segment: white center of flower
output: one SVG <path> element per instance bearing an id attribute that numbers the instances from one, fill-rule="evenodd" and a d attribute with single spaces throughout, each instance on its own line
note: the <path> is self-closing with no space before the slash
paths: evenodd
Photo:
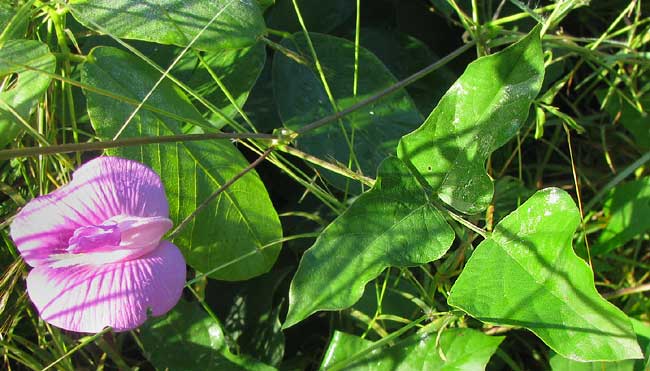
<path id="1" fill-rule="evenodd" d="M 144 217 L 120 215 L 108 219 L 99 225 L 84 226 L 77 228 L 68 242 L 67 253 L 52 255 L 55 260 L 51 267 L 61 267 L 73 265 L 99 265 L 137 258 L 154 250 L 159 244 L 162 237 L 172 226 L 172 222 L 168 218 L 156 216 L 152 217 Z"/>

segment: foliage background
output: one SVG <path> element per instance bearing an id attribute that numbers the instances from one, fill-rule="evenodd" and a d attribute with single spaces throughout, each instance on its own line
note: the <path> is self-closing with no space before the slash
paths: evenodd
<path id="1" fill-rule="evenodd" d="M 8 369 L 148 368 L 191 369 L 396 369 L 437 369 L 462 365 L 471 369 L 643 369 L 647 364 L 650 335 L 648 324 L 648 169 L 650 137 L 648 113 L 648 4 L 640 0 L 523 2 L 518 0 L 228 1 L 62 1 L 8 0 L 0 3 L 0 235 L 3 239 L 0 320 L 3 366 Z M 185 297 L 171 313 L 129 333 L 85 335 L 63 332 L 40 321 L 24 290 L 27 270 L 7 232 L 13 215 L 30 199 L 65 184 L 78 164 L 102 153 L 135 158 L 153 167 L 164 180 L 178 229 L 170 236 L 183 250 L 191 271 Z M 382 163 L 383 158 L 396 155 L 399 140 L 422 124 L 435 108 L 442 123 L 454 121 L 441 99 L 474 60 L 497 53 L 517 41 L 522 54 L 532 54 L 536 42 L 524 37 L 541 23 L 544 77 L 528 98 L 505 94 L 504 103 L 483 102 L 480 93 L 509 90 L 509 85 L 478 68 L 463 81 L 476 86 L 458 119 L 467 130 L 438 139 L 428 155 L 454 150 L 481 166 L 460 168 L 452 187 L 470 186 L 462 194 L 438 192 L 425 170 L 403 154 Z M 524 236 L 531 239 L 530 251 L 562 254 L 548 271 L 533 265 L 510 281 L 507 263 L 494 250 Z M 575 342 L 570 313 L 555 334 L 541 334 L 568 307 L 620 325 L 621 333 L 587 333 L 585 342 Z M 375 248 L 355 235 L 380 233 L 395 226 L 392 217 L 422 209 L 427 222 L 411 222 Z M 567 283 L 583 288 L 597 304 L 583 308 L 581 296 L 555 303 L 543 294 Z M 483 122 L 473 117 L 505 107 L 519 123 L 510 133 L 499 118 Z M 314 306 L 329 289 L 349 302 L 353 286 L 366 287 L 359 301 Z M 534 323 L 524 323 L 506 309 L 539 284 L 539 290 L 524 299 Z M 494 181 L 494 190 L 480 191 L 460 175 L 484 173 L 483 168 Z M 550 224 L 531 223 L 525 208 L 556 214 Z M 503 65 L 514 71 L 523 68 L 517 59 L 483 59 L 485 65 Z M 510 285 L 497 299 L 479 300 L 503 279 Z M 373 258 L 373 272 L 344 273 L 344 266 L 361 267 Z M 541 197 L 555 193 L 546 187 L 561 188 L 557 210 Z M 494 145 L 471 152 L 481 139 Z M 515 114 L 508 109 L 515 99 L 523 99 Z M 609 345 L 627 336 L 631 342 L 618 347 Z M 566 357 L 582 349 L 579 363 Z M 466 208 L 457 199 L 485 205 Z M 637 341 L 645 359 L 634 359 Z M 534 66 L 535 56 L 523 60 Z M 443 161 L 433 155 L 434 167 Z"/>

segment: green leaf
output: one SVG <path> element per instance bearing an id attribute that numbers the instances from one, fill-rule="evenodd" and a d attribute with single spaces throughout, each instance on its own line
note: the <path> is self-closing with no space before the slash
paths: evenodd
<path id="1" fill-rule="evenodd" d="M 605 370 L 610 371 L 636 371 L 649 370 L 648 366 L 649 350 L 648 346 L 650 341 L 650 327 L 646 324 L 633 318 L 630 318 L 635 332 L 639 341 L 639 345 L 645 350 L 645 359 L 631 360 L 626 360 L 611 362 L 580 362 L 571 360 L 563 357 L 557 354 L 553 354 L 550 359 L 550 365 L 553 371 L 600 371 Z"/>
<path id="2" fill-rule="evenodd" d="M 31 0 L 24 3 L 15 10 L 12 5 L 5 2 L 0 4 L 0 49 L 7 40 L 24 38 L 30 18 L 30 14 L 34 0 Z"/>
<path id="3" fill-rule="evenodd" d="M 362 195 L 340 216 L 323 231 L 312 247 L 305 252 L 291 284 L 289 296 L 289 309 L 284 327 L 292 326 L 318 310 L 334 310 L 347 308 L 355 303 L 362 295 L 365 285 L 389 266 L 407 267 L 425 263 L 438 259 L 447 251 L 454 239 L 454 233 L 436 208 L 430 203 L 425 192 L 403 163 L 395 157 L 384 160 L 378 172 L 378 179 L 372 190 Z"/>
<path id="4" fill-rule="evenodd" d="M 0 91 L 0 149 L 15 139 L 22 130 L 19 121 L 11 111 L 7 109 L 7 104 L 28 123 L 30 113 L 49 86 L 51 78 L 45 74 L 25 67 L 26 66 L 50 73 L 54 73 L 56 65 L 56 60 L 45 44 L 32 40 L 9 40 L 0 49 L 0 79 L 4 79 L 9 75 L 9 81 L 5 83 L 4 91 Z"/>
<path id="5" fill-rule="evenodd" d="M 440 59 L 421 40 L 406 34 L 381 28 L 361 28 L 360 33 L 360 44 L 375 54 L 398 79 L 404 79 Z M 443 66 L 406 87 L 406 89 L 415 102 L 420 112 L 427 115 L 432 111 L 449 87 L 453 84 L 457 77 L 453 71 L 447 66 Z"/>
<path id="6" fill-rule="evenodd" d="M 85 26 L 93 30 L 121 38 L 142 40 L 185 47 L 200 33 L 199 38 L 191 45 L 196 49 L 208 51 L 220 51 L 241 48 L 253 45 L 265 31 L 265 26 L 258 3 L 247 0 L 215 0 L 211 1 L 191 0 L 150 0 L 145 2 L 134 0 L 76 0 L 69 5 L 72 10 L 72 15 Z"/>
<path id="7" fill-rule="evenodd" d="M 213 370 L 243 370 L 266 371 L 274 370 L 274 368 L 248 358 L 234 355 L 229 350 L 226 345 L 223 331 L 219 324 L 212 318 L 196 303 L 192 303 L 182 300 L 164 317 L 148 320 L 140 330 L 140 336 L 147 358 L 157 369 L 182 370 L 205 370 L 207 365 Z"/>
<path id="8" fill-rule="evenodd" d="M 572 237 L 580 222 L 579 212 L 570 196 L 558 188 L 549 188 L 538 192 L 497 225 L 493 234 L 478 246 L 451 290 L 448 302 L 484 322 L 528 328 L 556 352 L 569 359 L 580 361 L 610 361 L 643 357 L 629 320 L 624 313 L 601 297 L 595 289 L 593 274 L 588 265 L 575 254 L 571 246 Z"/>
<path id="9" fill-rule="evenodd" d="M 616 120 L 631 132 L 637 144 L 645 149 L 650 148 L 650 129 L 648 125 L 648 110 L 647 108 L 650 104 L 650 94 L 639 97 L 639 105 L 645 109 L 636 108 L 620 96 L 616 96 L 609 100 L 605 108 L 611 117 Z M 597 95 L 605 96 L 605 92 L 598 92 Z"/>
<path id="10" fill-rule="evenodd" d="M 348 0 L 331 0 L 327 1 L 315 0 L 296 0 L 304 21 L 307 27 L 310 32 L 317 32 L 328 33 L 343 23 L 355 13 L 356 9 L 356 2 Z M 277 0 L 275 5 L 267 12 L 266 19 L 269 27 L 288 32 L 296 32 L 301 30 L 293 3 L 293 0 Z"/>
<path id="11" fill-rule="evenodd" d="M 373 174 L 379 164 L 385 157 L 395 154 L 395 147 L 400 137 L 417 127 L 423 121 L 413 101 L 403 89 L 379 101 L 347 115 L 341 119 L 342 124 L 334 122 L 301 136 L 296 143 L 300 148 L 320 158 L 337 161 L 368 174 Z M 315 68 L 305 39 L 302 34 L 296 34 L 290 39 L 285 39 L 281 45 L 297 52 L 310 62 L 308 67 L 276 52 L 273 65 L 273 79 L 275 96 L 279 113 L 284 125 L 291 129 L 296 130 L 311 122 L 335 112 L 330 102 Z M 396 83 L 396 79 L 372 53 L 362 47 L 359 51 L 358 94 L 353 97 L 354 63 L 354 43 L 333 36 L 311 33 L 311 38 L 338 108 L 342 110 Z M 327 179 L 340 189 L 347 189 L 349 180 L 324 171 Z M 353 142 L 353 152 L 349 149 Z"/>
<path id="12" fill-rule="evenodd" d="M 477 330 L 456 328 L 444 330 L 439 339 L 439 344 L 436 344 L 436 334 L 423 335 L 415 334 L 387 349 L 377 349 L 372 351 L 366 356 L 346 365 L 345 370 L 424 370 L 479 370 L 484 369 L 488 361 L 505 337 L 486 336 Z M 335 365 L 339 362 L 349 359 L 354 354 L 371 346 L 373 342 L 348 334 L 336 331 L 324 356 L 321 369 L 326 369 Z M 445 358 L 441 358 L 441 352 Z"/>
<path id="13" fill-rule="evenodd" d="M 389 276 L 381 275 L 376 279 L 367 284 L 364 290 L 362 297 L 354 304 L 353 309 L 365 314 L 370 318 L 374 316 L 378 309 L 384 314 L 388 314 L 400 317 L 409 320 L 416 320 L 422 313 L 422 308 L 415 304 L 422 299 L 419 298 L 420 293 L 412 282 L 403 278 L 400 271 L 396 269 L 391 271 Z M 381 322 L 382 327 L 389 331 L 396 330 L 403 326 L 405 323 L 387 320 Z M 383 284 L 386 277 L 388 281 L 382 297 Z M 358 322 L 364 331 L 367 327 L 367 324 Z M 377 300 L 381 298 L 381 302 Z"/>
<path id="14" fill-rule="evenodd" d="M 603 254 L 623 245 L 627 242 L 645 232 L 650 228 L 647 222 L 650 218 L 650 177 L 647 177 L 620 185 L 613 189 L 605 202 L 604 211 L 605 216 L 608 221 L 597 242 L 591 249 L 593 254 Z"/>
<path id="15" fill-rule="evenodd" d="M 534 28 L 529 35 L 513 45 L 498 53 L 480 58 L 469 65 L 464 73 L 447 92 L 420 128 L 402 138 L 398 148 L 398 156 L 415 169 L 433 188 L 442 200 L 459 211 L 473 214 L 485 209 L 490 203 L 493 193 L 493 184 L 485 169 L 485 161 L 490 154 L 514 136 L 526 120 L 531 103 L 538 93 L 542 83 L 544 72 L 542 51 L 538 28 Z"/>
<path id="16" fill-rule="evenodd" d="M 266 56 L 265 46 L 261 41 L 247 48 L 206 53 L 203 58 L 211 70 L 221 81 L 233 97 L 238 106 L 242 108 L 247 99 L 265 64 Z M 197 57 L 190 53 L 181 59 L 173 71 L 175 76 L 188 84 L 191 88 L 216 107 L 228 117 L 233 118 L 238 115 L 236 108 L 232 105 L 205 67 L 200 64 Z M 214 126 L 221 127 L 225 125 L 226 121 L 218 115 L 210 113 L 209 119 Z"/>
<path id="17" fill-rule="evenodd" d="M 626 360 L 614 362 L 580 362 L 568 359 L 563 357 L 558 354 L 554 354 L 550 359 L 550 364 L 552 371 L 600 371 L 604 370 L 609 371 L 634 371 L 635 360 Z"/>
<path id="18" fill-rule="evenodd" d="M 197 270 L 205 272 L 235 260 L 248 253 L 258 252 L 239 262 L 213 273 L 210 277 L 227 280 L 239 280 L 251 278 L 269 270 L 275 261 L 280 249 L 280 243 L 261 249 L 266 245 L 282 237 L 280 222 L 262 182 L 253 170 L 233 184 L 193 218 L 174 241 L 182 250 L 188 263 Z M 149 165 L 162 177 L 169 200 L 171 218 L 177 224 L 190 214 L 222 185 L 244 169 L 249 164 L 232 144 L 224 140 L 204 141 L 117 148 L 107 153 L 137 160 Z M 140 100 L 144 97 L 159 78 L 160 73 L 128 53 L 114 48 L 101 47 L 93 50 L 90 60 L 82 66 L 82 82 L 89 86 L 110 91 L 118 95 Z M 99 136 L 105 139 L 111 139 L 135 108 L 114 98 L 87 92 L 88 110 L 92 124 Z M 165 79 L 148 99 L 146 104 L 196 122 L 203 119 L 180 90 Z M 141 108 L 121 137 L 172 135 L 181 133 L 181 123 L 166 116 Z"/>
<path id="19" fill-rule="evenodd" d="M 219 318 L 223 318 L 223 326 L 228 335 L 234 342 L 230 349 L 236 350 L 238 354 L 248 354 L 265 363 L 276 366 L 282 361 L 285 347 L 285 338 L 281 328 L 279 317 L 283 302 L 274 304 L 274 299 L 279 287 L 288 275 L 289 269 L 285 268 L 280 270 L 275 270 L 263 275 L 244 282 L 209 281 L 205 294 L 207 303 L 217 309 Z"/>

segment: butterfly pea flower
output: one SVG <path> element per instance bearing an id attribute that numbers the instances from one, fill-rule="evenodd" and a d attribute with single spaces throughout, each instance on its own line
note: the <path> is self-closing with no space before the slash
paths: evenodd
<path id="1" fill-rule="evenodd" d="M 113 157 L 100 157 L 86 163 L 75 171 L 71 182 L 49 194 L 33 199 L 17 215 L 11 225 L 10 234 L 25 262 L 33 268 L 27 276 L 27 292 L 43 320 L 57 327 L 75 332 L 94 333 L 109 325 L 115 331 L 126 331 L 139 327 L 149 315 L 160 316 L 169 311 L 179 300 L 185 283 L 186 269 L 184 258 L 175 245 L 161 238 L 172 227 L 167 199 L 160 179 L 156 173 L 144 165 L 134 161 Z"/>

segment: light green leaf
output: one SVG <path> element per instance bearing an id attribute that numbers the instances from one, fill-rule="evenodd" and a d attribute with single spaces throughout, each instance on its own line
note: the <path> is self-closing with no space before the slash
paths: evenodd
<path id="1" fill-rule="evenodd" d="M 359 360 L 355 360 L 345 366 L 346 370 L 391 371 L 406 370 L 482 370 L 505 337 L 488 336 L 476 330 L 455 328 L 444 330 L 441 335 L 438 344 L 436 344 L 436 334 L 421 335 L 415 334 L 387 349 L 378 348 Z M 336 331 L 325 354 L 321 368 L 325 370 L 349 358 L 356 353 L 370 347 L 373 342 L 348 334 Z M 441 352 L 445 358 L 441 358 Z"/>
<path id="2" fill-rule="evenodd" d="M 375 103 L 342 117 L 343 126 L 335 122 L 300 136 L 297 143 L 300 148 L 320 158 L 337 161 L 356 170 L 360 167 L 364 174 L 373 174 L 379 164 L 385 157 L 395 154 L 395 147 L 400 137 L 414 129 L 422 122 L 422 118 L 412 100 L 405 91 L 399 91 Z M 279 113 L 284 125 L 294 130 L 334 112 L 312 60 L 305 38 L 302 34 L 296 34 L 290 39 L 284 39 L 282 45 L 298 53 L 310 62 L 308 67 L 276 52 L 273 65 L 273 80 L 275 96 Z M 354 55 L 354 43 L 333 36 L 311 33 L 311 38 L 338 108 L 342 110 L 396 83 L 396 79 L 372 53 L 362 47 L 359 52 L 358 95 L 353 97 Z M 347 189 L 349 180 L 324 171 L 327 180 L 340 189 Z"/>
<path id="3" fill-rule="evenodd" d="M 19 121 L 6 106 L 10 107 L 26 121 L 29 122 L 29 114 L 37 103 L 39 98 L 44 94 L 50 84 L 51 78 L 43 73 L 28 69 L 23 65 L 50 73 L 54 73 L 56 65 L 56 60 L 46 45 L 34 40 L 9 40 L 0 49 L 0 79 L 5 81 L 3 91 L 0 92 L 0 148 L 4 147 L 16 138 L 21 131 Z"/>
<path id="4" fill-rule="evenodd" d="M 574 253 L 571 244 L 573 235 L 580 222 L 579 212 L 570 196 L 558 188 L 549 188 L 538 192 L 497 225 L 493 234 L 477 247 L 451 290 L 448 302 L 484 322 L 528 328 L 555 351 L 565 357 L 577 361 L 611 361 L 643 357 L 629 320 L 624 313 L 601 297 L 595 289 L 593 274 L 589 266 Z"/>
<path id="5" fill-rule="evenodd" d="M 553 354 L 550 359 L 550 365 L 553 371 L 633 371 L 645 371 L 650 370 L 648 360 L 650 356 L 649 352 L 650 338 L 650 326 L 647 324 L 633 318 L 630 318 L 634 330 L 637 336 L 639 343 L 645 354 L 645 359 L 631 360 L 626 360 L 611 362 L 579 362 L 567 359 L 557 354 Z"/>
<path id="6" fill-rule="evenodd" d="M 493 197 L 493 184 L 485 169 L 485 161 L 491 153 L 512 138 L 527 119 L 530 105 L 540 90 L 544 73 L 542 49 L 539 34 L 539 28 L 535 28 L 529 35 L 501 52 L 480 58 L 469 65 L 464 73 L 447 92 L 420 128 L 402 138 L 398 147 L 398 156 L 420 173 L 442 200 L 459 211 L 473 214 L 485 209 Z"/>
<path id="7" fill-rule="evenodd" d="M 210 277 L 227 280 L 247 279 L 268 271 L 275 261 L 280 249 L 280 243 L 263 249 L 260 248 L 280 238 L 282 234 L 279 220 L 263 184 L 253 170 L 233 184 L 193 218 L 174 241 L 182 250 L 188 263 L 197 270 L 206 272 L 254 251 L 258 253 L 214 273 Z M 177 224 L 190 214 L 209 196 L 249 164 L 229 141 L 215 140 L 118 148 L 107 151 L 111 154 L 138 160 L 151 166 L 163 179 L 170 205 L 171 218 Z M 159 77 L 159 73 L 143 62 L 125 52 L 114 48 L 102 47 L 93 50 L 91 60 L 82 66 L 82 82 L 90 86 L 110 91 L 118 95 L 140 100 L 147 94 Z M 99 136 L 105 139 L 111 139 L 135 108 L 112 97 L 87 92 L 88 110 L 92 124 Z M 124 132 L 123 137 L 170 135 L 181 134 L 180 122 L 142 108 Z M 201 121 L 201 116 L 180 91 L 166 79 L 147 100 L 147 104 L 190 120 Z"/>
<path id="8" fill-rule="evenodd" d="M 600 361 L 596 362 L 580 362 L 568 359 L 563 357 L 558 354 L 554 354 L 550 359 L 550 364 L 552 371 L 604 371 L 602 370 L 611 371 L 634 371 L 635 360 L 627 360 L 612 362 L 604 362 Z"/>
<path id="9" fill-rule="evenodd" d="M 145 2 L 134 0 L 75 0 L 69 5 L 75 18 L 86 27 L 101 33 L 107 33 L 120 38 L 142 40 L 185 47 L 200 33 L 199 38 L 191 45 L 196 49 L 208 51 L 220 51 L 241 48 L 253 45 L 265 31 L 265 25 L 258 5 L 255 1 L 245 0 L 214 0 L 210 1 L 192 0 L 149 0 Z"/>
<path id="10" fill-rule="evenodd" d="M 425 263 L 438 259 L 447 251 L 454 239 L 454 233 L 439 212 L 429 201 L 425 192 L 403 163 L 395 157 L 384 160 L 378 172 L 378 179 L 372 190 L 359 197 L 350 208 L 330 224 L 321 234 L 312 247 L 305 252 L 291 284 L 289 296 L 289 310 L 284 324 L 285 328 L 295 324 L 318 310 L 334 310 L 347 308 L 355 303 L 362 295 L 365 285 L 389 266 L 407 267 Z"/>
<path id="11" fill-rule="evenodd" d="M 608 221 L 597 242 L 592 248 L 592 254 L 600 254 L 608 252 L 624 244 L 634 238 L 650 229 L 648 222 L 650 218 L 650 177 L 646 177 L 641 179 L 620 185 L 613 189 L 605 202 L 604 213 Z"/>
<path id="12" fill-rule="evenodd" d="M 182 370 L 206 370 L 206 367 L 215 370 L 233 370 L 270 371 L 275 369 L 249 358 L 233 355 L 229 350 L 226 345 L 223 331 L 219 324 L 212 318 L 196 303 L 192 303 L 181 300 L 172 311 L 163 317 L 149 320 L 140 330 L 140 336 L 147 358 L 157 369 Z"/>

